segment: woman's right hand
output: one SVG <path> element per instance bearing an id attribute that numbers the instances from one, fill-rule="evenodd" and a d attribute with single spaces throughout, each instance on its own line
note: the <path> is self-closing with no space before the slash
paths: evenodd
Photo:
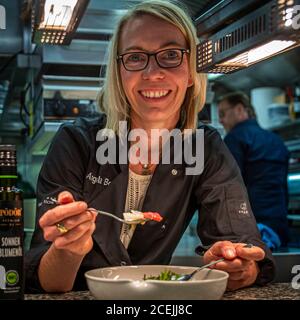
<path id="1" fill-rule="evenodd" d="M 80 256 L 84 256 L 92 249 L 93 245 L 92 235 L 95 229 L 95 224 L 96 214 L 90 211 L 86 211 L 87 207 L 86 203 L 82 201 L 75 201 L 71 193 L 67 191 L 59 193 L 58 199 L 59 205 L 52 209 L 46 211 L 39 221 L 40 226 L 43 230 L 45 240 L 53 242 L 53 246 L 57 249 L 61 250 L 65 250 L 70 253 Z M 57 223 L 62 225 L 69 231 L 62 233 L 57 227 Z"/>

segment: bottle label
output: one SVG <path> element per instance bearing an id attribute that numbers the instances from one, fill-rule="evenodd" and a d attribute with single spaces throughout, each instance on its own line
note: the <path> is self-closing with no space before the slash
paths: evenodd
<path id="1" fill-rule="evenodd" d="M 22 200 L 6 201 L 0 200 L 0 299 L 23 299 L 24 292 L 23 263 L 23 252 L 24 248 L 23 243 L 24 230 Z"/>

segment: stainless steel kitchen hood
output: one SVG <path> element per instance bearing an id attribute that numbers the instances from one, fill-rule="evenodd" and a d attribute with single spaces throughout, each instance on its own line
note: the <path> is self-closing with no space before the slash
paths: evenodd
<path id="1" fill-rule="evenodd" d="M 197 47 L 197 71 L 208 73 L 231 73 L 248 67 L 259 62 L 300 46 L 300 31 L 297 25 L 299 0 L 273 0 L 260 7 L 250 12 L 233 22 L 210 35 L 205 39 L 201 39 L 200 43 Z M 219 29 L 217 23 L 214 30 Z M 208 36 L 204 33 L 204 37 Z"/>
<path id="2" fill-rule="evenodd" d="M 208 38 L 212 34 L 227 26 L 231 24 L 247 13 L 248 13 L 256 9 L 270 1 L 271 0 L 245 0 L 241 1 L 235 0 L 220 0 L 213 6 L 209 9 L 201 12 L 199 16 L 195 17 L 194 21 L 197 29 L 197 34 L 199 38 Z"/>
<path id="3" fill-rule="evenodd" d="M 32 3 L 31 13 L 32 21 L 32 34 L 33 42 L 43 44 L 47 43 L 55 45 L 66 45 L 70 44 L 83 15 L 90 0 L 70 0 L 66 1 L 48 0 L 33 0 Z"/>

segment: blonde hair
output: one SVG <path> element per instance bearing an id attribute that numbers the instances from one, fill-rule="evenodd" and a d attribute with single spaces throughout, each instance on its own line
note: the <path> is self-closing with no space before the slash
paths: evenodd
<path id="1" fill-rule="evenodd" d="M 189 63 L 191 75 L 193 81 L 193 85 L 187 89 L 186 95 L 181 110 L 184 118 L 181 129 L 195 129 L 197 126 L 197 118 L 198 112 L 202 110 L 206 97 L 206 75 L 196 73 L 196 47 L 198 40 L 195 28 L 191 19 L 185 11 L 181 8 L 179 3 L 173 1 L 153 0 L 148 0 L 136 5 L 127 12 L 120 20 L 110 41 L 107 69 L 104 85 L 98 96 L 98 103 L 101 110 L 106 114 L 107 118 L 106 128 L 111 129 L 118 134 L 119 121 L 129 120 L 129 104 L 123 88 L 120 75 L 119 66 L 117 59 L 119 42 L 121 33 L 124 26 L 127 21 L 138 16 L 148 14 L 162 19 L 176 26 L 184 35 L 189 46 L 190 53 L 189 56 Z"/>

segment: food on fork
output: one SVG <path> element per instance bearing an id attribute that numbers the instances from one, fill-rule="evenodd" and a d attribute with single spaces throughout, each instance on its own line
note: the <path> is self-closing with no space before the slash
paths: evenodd
<path id="1" fill-rule="evenodd" d="M 133 221 L 139 221 L 139 223 L 143 224 L 148 221 L 151 220 L 159 222 L 163 219 L 161 215 L 159 213 L 155 212 L 143 212 L 135 210 L 131 210 L 131 212 L 123 212 L 124 220 L 132 222 Z"/>

